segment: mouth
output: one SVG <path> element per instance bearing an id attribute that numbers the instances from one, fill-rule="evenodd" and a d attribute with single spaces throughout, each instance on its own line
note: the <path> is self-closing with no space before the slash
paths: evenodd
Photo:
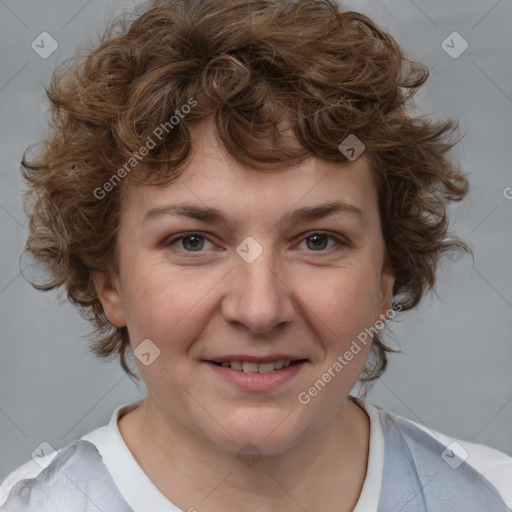
<path id="1" fill-rule="evenodd" d="M 230 385 L 244 392 L 268 392 L 273 391 L 293 381 L 298 376 L 309 361 L 309 359 L 289 358 L 284 354 L 276 354 L 266 357 L 258 357 L 239 354 L 211 360 L 203 360 L 213 373 L 215 379 L 219 378 Z"/>
<path id="2" fill-rule="evenodd" d="M 280 360 L 264 362 L 248 361 L 237 360 L 229 361 L 206 361 L 209 363 L 225 368 L 229 368 L 238 372 L 251 373 L 271 373 L 279 371 L 306 361 L 308 359 L 298 359 L 294 360 Z"/>

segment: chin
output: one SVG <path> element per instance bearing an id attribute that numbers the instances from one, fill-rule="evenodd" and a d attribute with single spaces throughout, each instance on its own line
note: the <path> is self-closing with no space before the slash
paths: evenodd
<path id="1" fill-rule="evenodd" d="M 284 433 L 284 435 L 269 437 L 258 437 L 250 435 L 239 435 L 232 438 L 214 439 L 210 440 L 224 451 L 229 452 L 239 457 L 254 457 L 258 458 L 262 456 L 273 456 L 282 454 L 295 446 L 298 441 L 292 434 Z"/>
<path id="2" fill-rule="evenodd" d="M 268 414 L 256 410 L 251 413 L 241 412 L 237 422 L 232 419 L 221 423 L 225 430 L 220 428 L 216 432 L 219 436 L 213 436 L 211 431 L 207 437 L 221 449 L 239 455 L 257 456 L 268 455 L 277 455 L 285 452 L 300 442 L 305 436 L 304 421 L 287 421 L 295 415 L 281 410 L 272 412 Z"/>

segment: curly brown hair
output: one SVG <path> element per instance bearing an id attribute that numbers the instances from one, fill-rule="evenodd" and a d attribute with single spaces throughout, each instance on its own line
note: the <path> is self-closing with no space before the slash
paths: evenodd
<path id="1" fill-rule="evenodd" d="M 69 299 L 95 327 L 91 350 L 100 357 L 118 354 L 124 371 L 137 379 L 125 360 L 130 341 L 126 327 L 115 327 L 107 320 L 91 278 L 95 270 L 117 270 L 116 241 L 122 192 L 128 183 L 163 185 L 178 177 L 191 156 L 193 126 L 213 119 L 219 138 L 232 156 L 260 171 L 293 166 L 312 156 L 339 163 L 348 160 L 338 147 L 349 134 L 361 139 L 377 185 L 387 268 L 395 277 L 393 291 L 398 309 L 411 310 L 434 285 L 439 256 L 458 247 L 470 253 L 470 248 L 456 237 L 447 237 L 446 202 L 464 199 L 469 184 L 457 165 L 445 155 L 455 143 L 451 139 L 459 124 L 450 119 L 436 122 L 411 115 L 412 96 L 428 77 L 428 67 L 408 59 L 394 38 L 361 13 L 341 10 L 334 0 L 170 0 L 152 2 L 139 12 L 113 19 L 96 47 L 65 62 L 55 70 L 46 92 L 51 103 L 52 131 L 32 160 L 22 157 L 23 175 L 29 187 L 25 197 L 30 200 L 30 230 L 25 250 L 52 276 L 47 282 L 33 285 L 44 291 L 64 285 Z M 368 362 L 360 381 L 371 382 L 381 376 L 387 366 L 387 348 L 377 332 L 372 345 L 373 364 Z M 299 144 L 290 148 L 279 129 L 286 120 Z M 137 150 L 145 147 L 144 165 L 136 165 Z M 170 122 L 172 116 L 179 116 L 179 124 Z"/>

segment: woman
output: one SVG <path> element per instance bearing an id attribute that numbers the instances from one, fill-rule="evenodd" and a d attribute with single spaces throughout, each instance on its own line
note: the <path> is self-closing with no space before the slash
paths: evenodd
<path id="1" fill-rule="evenodd" d="M 132 351 L 148 392 L 144 399 L 115 409 L 110 423 L 32 464 L 20 467 L 2 483 L 0 496 L 7 495 L 0 510 L 135 510 L 286 510 L 370 511 L 423 510 L 505 511 L 511 508 L 512 458 L 496 450 L 445 436 L 349 395 L 358 380 L 368 384 L 383 375 L 389 350 L 379 332 L 398 310 L 412 310 L 435 282 L 436 264 L 443 253 L 466 245 L 447 235 L 446 203 L 463 199 L 469 190 L 465 177 L 447 157 L 453 122 L 436 123 L 410 115 L 408 99 L 428 77 L 426 67 L 408 60 L 394 39 L 361 13 L 340 11 L 333 2 L 312 0 L 200 1 L 173 0 L 155 3 L 130 24 L 112 30 L 89 55 L 55 74 L 48 92 L 55 115 L 55 128 L 35 160 L 23 159 L 30 197 L 34 199 L 27 250 L 46 265 L 51 278 L 39 288 L 66 287 L 69 297 L 97 327 L 96 355 L 119 354 L 122 367 L 131 374 L 125 358 Z"/>

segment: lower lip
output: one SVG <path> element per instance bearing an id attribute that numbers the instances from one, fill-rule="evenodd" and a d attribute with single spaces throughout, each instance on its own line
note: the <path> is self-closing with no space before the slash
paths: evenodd
<path id="1" fill-rule="evenodd" d="M 248 373 L 241 371 L 235 370 L 229 367 L 223 367 L 210 362 L 204 362 L 220 377 L 244 390 L 253 391 L 268 391 L 276 388 L 290 381 L 300 372 L 306 361 L 299 362 L 282 369 L 267 373 Z"/>

